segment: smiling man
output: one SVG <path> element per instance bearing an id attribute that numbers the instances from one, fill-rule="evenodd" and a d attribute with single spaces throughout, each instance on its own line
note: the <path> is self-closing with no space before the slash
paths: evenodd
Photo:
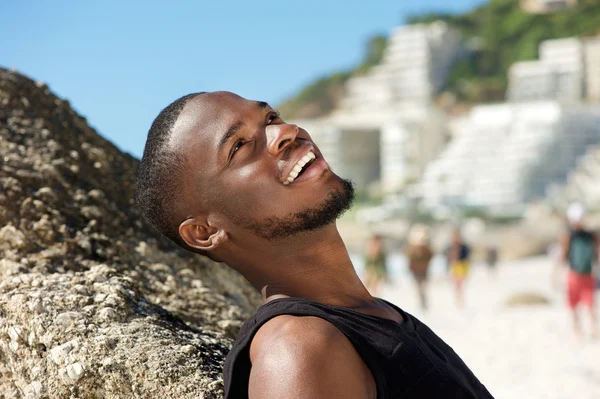
<path id="1" fill-rule="evenodd" d="M 417 319 L 393 305 L 371 296 L 356 274 L 348 253 L 334 222 L 350 206 L 354 195 L 352 184 L 334 174 L 309 134 L 298 126 L 285 123 L 267 103 L 247 100 L 229 92 L 193 93 L 177 100 L 160 113 L 151 127 L 138 174 L 136 199 L 145 217 L 166 236 L 184 248 L 225 263 L 242 274 L 262 295 L 264 303 L 253 317 L 244 324 L 224 365 L 225 398 L 324 398 L 491 398 L 490 394 L 450 347 Z"/>

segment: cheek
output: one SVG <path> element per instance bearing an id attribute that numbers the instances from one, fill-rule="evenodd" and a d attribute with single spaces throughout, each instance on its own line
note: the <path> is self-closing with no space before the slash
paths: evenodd
<path id="1" fill-rule="evenodd" d="M 250 181 L 254 180 L 263 179 L 269 176 L 259 162 L 253 162 L 237 169 L 236 169 L 232 175 L 233 180 L 237 180 Z"/>
<path id="2" fill-rule="evenodd" d="M 270 170 L 256 162 L 237 169 L 229 176 L 225 182 L 223 193 L 223 198 L 226 208 L 231 211 L 254 213 L 260 212 L 264 209 L 271 212 L 275 210 L 282 201 L 282 197 L 285 193 L 283 185 L 278 182 L 272 168 Z"/>
<path id="3" fill-rule="evenodd" d="M 219 199 L 222 205 L 222 209 L 229 215 L 237 215 L 241 213 L 250 218 L 259 219 L 271 216 L 284 216 L 290 213 L 294 213 L 319 204 L 325 199 L 333 186 L 324 182 L 316 183 L 311 187 L 306 186 L 302 189 L 290 189 L 278 181 L 275 174 L 276 166 L 254 162 L 231 171 L 224 180 Z"/>

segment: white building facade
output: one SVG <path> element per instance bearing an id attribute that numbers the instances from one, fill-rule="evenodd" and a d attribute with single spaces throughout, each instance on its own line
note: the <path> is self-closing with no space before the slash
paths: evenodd
<path id="1" fill-rule="evenodd" d="M 577 105 L 569 106 L 555 102 L 539 102 L 520 104 L 505 104 L 475 107 L 468 117 L 453 124 L 454 138 L 439 158 L 432 162 L 426 169 L 420 188 L 425 206 L 432 208 L 443 206 L 480 207 L 501 212 L 532 200 L 544 198 L 550 185 L 565 182 L 569 173 L 590 145 L 600 143 L 600 108 Z"/>
<path id="2" fill-rule="evenodd" d="M 566 103 L 576 103 L 586 99 L 597 102 L 600 98 L 600 37 L 591 38 L 571 38 L 543 41 L 539 47 L 539 60 L 514 63 L 509 70 L 509 83 L 507 93 L 508 100 L 512 102 L 521 102 L 554 100 Z"/>
<path id="3" fill-rule="evenodd" d="M 589 102 L 600 103 L 600 36 L 592 38 L 587 38 L 583 41 L 585 58 L 584 60 L 585 74 L 585 80 L 586 96 Z"/>
<path id="4" fill-rule="evenodd" d="M 445 22 L 438 21 L 428 25 L 421 24 L 398 27 L 392 31 L 380 64 L 372 68 L 366 75 L 351 78 L 346 87 L 346 95 L 342 101 L 338 111 L 344 113 L 370 112 L 380 109 L 395 109 L 404 104 L 429 104 L 444 87 L 450 70 L 462 48 L 459 31 L 449 27 Z"/>
<path id="5" fill-rule="evenodd" d="M 517 62 L 509 68 L 509 83 L 507 95 L 510 102 L 521 102 L 551 100 L 574 103 L 580 101 L 584 96 L 584 48 L 580 39 L 576 38 L 560 39 L 541 42 L 539 49 L 540 59 L 537 61 Z"/>

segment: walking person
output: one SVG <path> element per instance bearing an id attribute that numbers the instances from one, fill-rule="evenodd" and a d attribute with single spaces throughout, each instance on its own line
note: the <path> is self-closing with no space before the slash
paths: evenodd
<path id="1" fill-rule="evenodd" d="M 584 228 L 584 219 L 586 211 L 581 203 L 573 203 L 568 207 L 567 215 L 570 231 L 563 236 L 562 241 L 563 263 L 568 266 L 567 283 L 567 291 L 568 303 L 571 313 L 574 331 L 577 338 L 581 338 L 583 334 L 577 307 L 581 303 L 587 310 L 591 324 L 591 337 L 597 337 L 597 325 L 594 300 L 596 282 L 592 271 L 598 260 L 598 238 L 596 234 Z"/>
<path id="2" fill-rule="evenodd" d="M 487 266 L 491 276 L 496 274 L 497 263 L 498 261 L 498 251 L 497 247 L 492 245 L 488 245 L 486 248 L 486 256 L 485 261 Z"/>
<path id="3" fill-rule="evenodd" d="M 365 251 L 365 284 L 367 288 L 372 295 L 379 295 L 381 286 L 388 278 L 388 274 L 386 260 L 387 258 L 382 237 L 379 235 L 375 235 L 368 240 Z"/>
<path id="4" fill-rule="evenodd" d="M 464 307 L 464 283 L 469 273 L 470 265 L 470 257 L 471 251 L 469 246 L 464 241 L 460 229 L 456 228 L 452 233 L 451 243 L 446 252 L 447 262 L 450 275 L 453 281 L 456 303 L 458 307 Z"/>
<path id="5" fill-rule="evenodd" d="M 421 309 L 424 310 L 428 309 L 427 286 L 428 274 L 430 262 L 433 256 L 433 252 L 430 245 L 429 230 L 427 226 L 420 224 L 416 224 L 411 229 L 408 236 L 408 244 L 406 253 L 409 269 L 412 275 L 416 285 Z"/>

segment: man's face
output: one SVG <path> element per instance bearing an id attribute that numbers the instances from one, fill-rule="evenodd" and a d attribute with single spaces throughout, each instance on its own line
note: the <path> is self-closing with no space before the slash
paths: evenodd
<path id="1" fill-rule="evenodd" d="M 286 124 L 267 103 L 246 100 L 232 93 L 216 92 L 198 96 L 187 104 L 175 125 L 171 145 L 184 153 L 191 169 L 186 177 L 186 202 L 191 205 L 187 211 L 187 217 L 193 217 L 194 208 L 201 198 L 203 206 L 224 216 L 230 224 L 225 227 L 231 235 L 239 229 L 251 232 L 267 239 L 281 238 L 304 231 L 318 228 L 331 223 L 344 211 L 349 208 L 353 197 L 353 186 L 333 173 L 307 132 L 295 125 Z"/>

